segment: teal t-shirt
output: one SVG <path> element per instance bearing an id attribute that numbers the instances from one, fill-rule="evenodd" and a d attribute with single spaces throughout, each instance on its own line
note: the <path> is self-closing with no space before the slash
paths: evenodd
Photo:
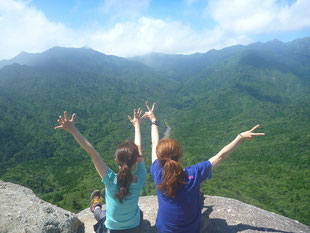
<path id="1" fill-rule="evenodd" d="M 118 192 L 119 188 L 117 184 L 117 175 L 109 167 L 107 173 L 102 181 L 105 185 L 106 216 L 105 224 L 108 229 L 121 230 L 126 229 L 133 228 L 139 225 L 140 221 L 140 210 L 138 205 L 138 201 L 140 193 L 145 183 L 147 177 L 147 173 L 144 161 L 136 164 L 136 171 L 132 173 L 137 176 L 138 180 L 137 183 L 132 183 L 129 190 L 129 194 L 125 198 L 121 204 L 118 199 L 115 198 L 116 193 Z"/>

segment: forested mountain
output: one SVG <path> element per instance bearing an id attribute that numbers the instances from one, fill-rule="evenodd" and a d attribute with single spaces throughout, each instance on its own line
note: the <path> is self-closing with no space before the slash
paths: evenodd
<path id="1" fill-rule="evenodd" d="M 310 46 L 310 37 L 286 43 L 274 41 L 243 46 L 239 45 L 217 51 L 213 50 L 203 54 L 181 55 L 154 54 L 128 59 L 103 54 L 88 48 L 77 49 L 56 47 L 39 54 L 22 53 L 13 59 L 0 62 L 0 176 L 4 181 L 12 181 L 32 188 L 38 195 L 46 200 L 68 209 L 76 211 L 87 206 L 89 193 L 94 189 L 102 187 L 100 180 L 88 156 L 66 132 L 53 130 L 57 118 L 65 109 L 70 113 L 77 112 L 77 126 L 86 137 L 91 141 L 110 167 L 116 169 L 113 158 L 115 148 L 122 140 L 133 137 L 134 131 L 127 118 L 134 108 L 144 105 L 145 100 L 158 102 L 156 111 L 161 123 L 160 133 L 165 129 L 164 118 L 171 127 L 171 137 L 179 140 L 184 152 L 183 162 L 185 166 L 208 159 L 234 138 L 237 134 L 250 128 L 259 122 L 262 126 L 260 132 L 266 132 L 266 136 L 242 144 L 227 160 L 214 170 L 213 177 L 210 181 L 203 183 L 202 188 L 207 194 L 227 196 L 288 216 L 309 225 L 310 187 Z M 148 122 L 144 122 L 142 127 L 144 150 L 148 168 L 150 165 L 150 128 Z M 150 174 L 142 195 L 156 194 Z"/>

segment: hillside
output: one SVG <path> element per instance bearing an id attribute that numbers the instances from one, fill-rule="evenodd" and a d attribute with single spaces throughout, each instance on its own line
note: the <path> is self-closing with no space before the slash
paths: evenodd
<path id="1" fill-rule="evenodd" d="M 206 194 L 230 197 L 287 216 L 309 225 L 310 187 L 310 136 L 308 130 L 310 123 L 310 38 L 305 38 L 287 43 L 276 41 L 254 44 L 247 46 L 234 46 L 219 51 L 213 50 L 204 54 L 182 55 L 153 54 L 133 59 L 126 59 L 113 56 L 108 56 L 88 48 L 77 49 L 56 47 L 39 54 L 23 53 L 11 60 L 0 62 L 0 111 L 0 176 L 2 180 L 15 182 L 29 187 L 43 199 L 75 212 L 87 207 L 89 193 L 94 189 L 101 187 L 100 180 L 88 156 L 69 135 L 64 132 L 53 131 L 57 117 L 65 110 L 77 113 L 77 126 L 81 131 L 94 145 L 109 166 L 116 170 L 113 158 L 115 147 L 123 140 L 129 138 L 133 139 L 134 130 L 129 123 L 127 117 L 135 107 L 144 107 L 145 100 L 158 102 L 156 113 L 160 121 L 160 131 L 162 136 L 165 129 L 164 118 L 171 128 L 171 136 L 181 142 L 184 153 L 183 162 L 185 166 L 208 159 L 234 138 L 237 134 L 250 128 L 259 122 L 262 126 L 261 132 L 265 132 L 266 136 L 241 145 L 229 158 L 214 171 L 212 179 L 201 186 Z M 150 126 L 145 122 L 142 127 L 144 153 L 150 166 Z M 142 194 L 156 194 L 150 175 Z"/>

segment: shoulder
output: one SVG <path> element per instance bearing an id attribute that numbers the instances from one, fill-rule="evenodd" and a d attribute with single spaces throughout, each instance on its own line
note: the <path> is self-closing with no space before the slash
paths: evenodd
<path id="1" fill-rule="evenodd" d="M 113 184 L 113 182 L 117 176 L 117 175 L 114 171 L 109 168 L 108 168 L 107 172 L 105 176 L 101 181 L 103 183 L 107 186 L 109 186 L 112 182 Z"/>
<path id="2" fill-rule="evenodd" d="M 150 168 L 150 171 L 152 175 L 156 174 L 157 173 L 161 173 L 162 169 L 163 169 L 161 164 L 160 163 L 158 159 L 156 159 L 152 164 Z"/>
<path id="3" fill-rule="evenodd" d="M 152 163 L 151 168 L 152 169 L 162 169 L 162 168 L 161 164 L 160 164 L 158 159 L 157 159 Z"/>
<path id="4" fill-rule="evenodd" d="M 209 160 L 198 163 L 184 169 L 189 173 L 187 174 L 192 175 L 195 177 L 196 177 L 202 182 L 203 180 L 211 178 L 212 174 L 212 166 L 210 161 Z"/>
<path id="5" fill-rule="evenodd" d="M 142 162 L 138 162 L 136 165 L 136 171 L 133 173 L 138 175 L 141 174 L 145 174 L 147 173 L 146 168 L 144 161 L 140 161 Z"/>
<path id="6" fill-rule="evenodd" d="M 193 170 L 198 170 L 206 168 L 211 167 L 211 164 L 209 160 L 205 161 L 203 161 L 203 162 L 192 165 L 188 167 L 186 167 L 187 170 L 191 170 L 195 171 Z"/>
<path id="7" fill-rule="evenodd" d="M 140 184 L 144 184 L 146 180 L 147 176 L 147 172 L 146 170 L 145 163 L 141 161 L 136 164 L 136 168 L 135 172 L 132 173 L 138 178 L 138 179 L 137 183 Z"/>

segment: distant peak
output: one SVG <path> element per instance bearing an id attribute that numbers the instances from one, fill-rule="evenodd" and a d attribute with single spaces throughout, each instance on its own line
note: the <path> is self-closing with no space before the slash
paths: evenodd
<path id="1" fill-rule="evenodd" d="M 24 64 L 25 61 L 31 57 L 33 57 L 34 53 L 30 53 L 22 51 L 23 52 L 21 52 L 16 56 L 11 59 L 10 60 L 17 63 Z"/>
<path id="2" fill-rule="evenodd" d="M 18 54 L 18 55 L 22 55 L 29 54 L 28 52 L 23 51 Z"/>
<path id="3" fill-rule="evenodd" d="M 84 47 L 77 48 L 73 47 L 65 47 L 55 46 L 43 52 L 44 53 L 49 53 L 53 52 L 51 53 L 60 52 L 71 52 L 69 51 L 73 52 L 86 51 L 99 52 L 91 48 L 87 47 L 84 46 Z"/>
<path id="4" fill-rule="evenodd" d="M 273 39 L 275 40 L 272 40 L 266 43 L 279 44 L 283 44 L 283 42 L 277 39 Z"/>
<path id="5" fill-rule="evenodd" d="M 33 53 L 29 53 L 27 52 L 23 51 L 21 52 L 16 56 L 14 58 L 20 57 L 24 57 L 32 54 Z"/>

